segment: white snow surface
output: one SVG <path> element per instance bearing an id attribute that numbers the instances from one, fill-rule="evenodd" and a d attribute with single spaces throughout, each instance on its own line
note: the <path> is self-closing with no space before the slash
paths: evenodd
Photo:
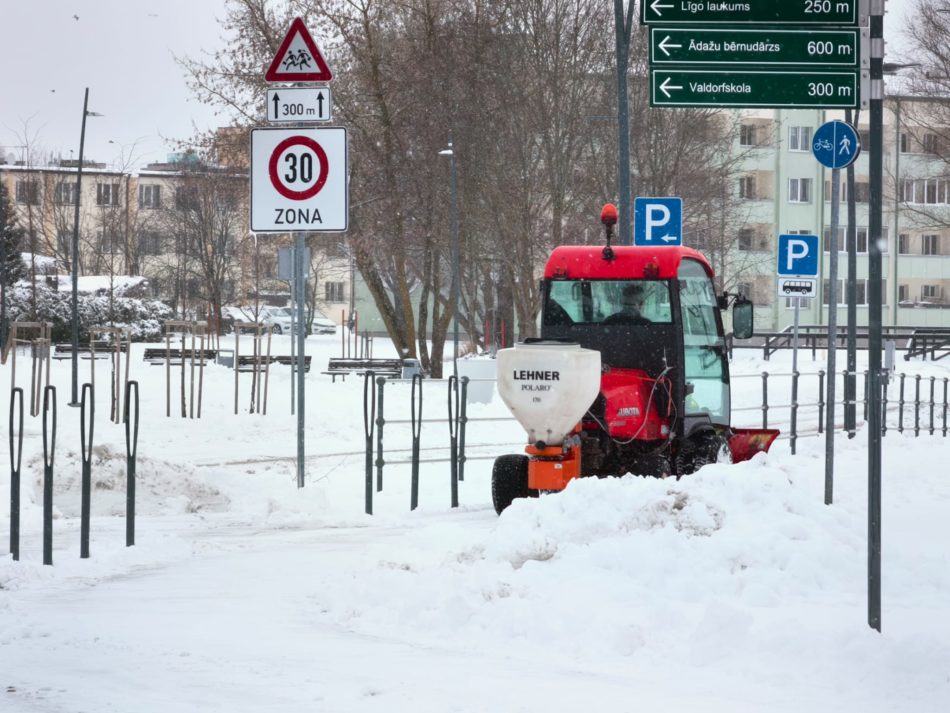
<path id="1" fill-rule="evenodd" d="M 123 426 L 108 423 L 109 362 L 98 361 L 90 559 L 79 559 L 79 412 L 69 407 L 69 361 L 53 365 L 59 405 L 55 471 L 54 567 L 42 566 L 42 419 L 25 416 L 21 560 L 0 556 L 0 710 L 21 713 L 248 711 L 524 712 L 545 711 L 887 711 L 942 712 L 950 710 L 950 452 L 937 405 L 935 435 L 929 435 L 929 410 L 923 408 L 921 436 L 913 436 L 913 411 L 906 411 L 903 435 L 891 427 L 883 444 L 882 633 L 867 626 L 867 432 L 837 437 L 834 504 L 824 505 L 824 437 L 800 437 L 793 457 L 788 439 L 741 465 L 712 465 L 681 481 L 633 477 L 576 481 L 563 493 L 517 502 L 498 518 L 490 503 L 491 456 L 522 449 L 523 432 L 508 416 L 499 398 L 469 407 L 468 452 L 458 509 L 449 508 L 445 382 L 424 382 L 422 457 L 420 509 L 409 512 L 409 424 L 410 385 L 386 386 L 384 489 L 374 495 L 374 516 L 364 515 L 363 379 L 333 382 L 319 371 L 341 350 L 340 336 L 308 338 L 314 368 L 307 376 L 307 484 L 298 490 L 294 474 L 295 418 L 289 414 L 289 368 L 272 367 L 267 416 L 248 413 L 250 375 L 241 374 L 240 414 L 234 415 L 234 372 L 214 364 L 205 369 L 201 419 L 165 417 L 165 369 L 140 360 L 142 345 L 134 345 L 131 376 L 141 384 L 136 545 L 125 548 L 125 446 Z M 787 353 L 765 362 L 758 351 L 738 351 L 733 366 L 735 423 L 760 424 L 761 372 L 789 373 Z M 914 360 L 897 364 L 910 378 L 921 374 L 925 400 L 933 375 L 939 404 L 948 365 Z M 771 423 L 788 421 L 787 378 L 771 377 Z M 801 382 L 802 402 L 817 400 L 817 375 Z M 803 352 L 798 368 L 812 375 L 826 365 Z M 815 431 L 818 410 L 801 408 L 802 429 Z M 4 454 L 0 488 L 7 503 L 11 476 Z M 28 359 L 20 355 L 17 385 L 29 383 Z M 0 368 L 1 393 L 9 393 L 10 365 Z M 276 337 L 271 351 L 289 354 L 289 338 Z M 392 346 L 377 338 L 374 356 L 392 356 Z M 172 380 L 173 413 L 180 407 L 177 369 Z M 10 520 L 5 506 L 0 511 L 4 546 Z M 896 424 L 893 384 L 888 422 Z M 79 378 L 88 380 L 89 361 L 83 361 Z"/>

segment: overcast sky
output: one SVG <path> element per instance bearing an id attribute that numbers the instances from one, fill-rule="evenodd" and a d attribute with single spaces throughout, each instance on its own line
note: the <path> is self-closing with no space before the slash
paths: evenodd
<path id="1" fill-rule="evenodd" d="M 166 140 L 193 136 L 193 123 L 204 130 L 226 120 L 214 116 L 212 109 L 194 100 L 172 55 L 199 56 L 203 50 L 211 51 L 223 45 L 217 18 L 224 16 L 225 0 L 0 0 L 0 66 L 3 72 L 0 108 L 0 146 L 19 159 L 25 131 L 29 142 L 67 158 L 78 156 L 84 87 L 90 87 L 89 109 L 104 115 L 87 119 L 85 157 L 117 166 L 123 156 L 134 152 L 135 166 L 165 158 L 170 149 Z"/>
<path id="2" fill-rule="evenodd" d="M 19 158 L 24 141 L 67 158 L 78 156 L 78 149 L 84 87 L 90 87 L 90 110 L 104 115 L 87 120 L 85 156 L 118 167 L 127 166 L 131 154 L 136 168 L 150 161 L 164 160 L 171 149 L 167 140 L 186 139 L 194 134 L 193 125 L 205 129 L 227 123 L 227 117 L 216 117 L 212 109 L 194 100 L 172 55 L 196 57 L 224 46 L 217 19 L 224 16 L 225 0 L 0 0 L 0 65 L 3 69 L 3 98 L 0 102 L 0 147 Z M 899 47 L 898 29 L 912 0 L 888 0 L 886 26 L 889 54 Z"/>

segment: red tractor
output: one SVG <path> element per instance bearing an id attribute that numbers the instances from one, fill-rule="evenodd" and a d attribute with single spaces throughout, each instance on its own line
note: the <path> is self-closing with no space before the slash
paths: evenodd
<path id="1" fill-rule="evenodd" d="M 528 433 L 527 453 L 497 457 L 491 474 L 494 509 L 500 514 L 515 499 L 563 489 L 573 477 L 633 474 L 682 477 L 711 462 L 745 460 L 769 448 L 779 431 L 772 429 L 737 429 L 730 426 L 730 377 L 721 312 L 732 301 L 734 338 L 746 339 L 753 334 L 753 304 L 741 296 L 715 294 L 712 269 L 703 254 L 686 247 L 610 246 L 617 209 L 608 203 L 602 214 L 607 246 L 559 246 L 547 260 L 542 283 L 541 337 L 498 352 L 498 387 L 503 400 Z"/>

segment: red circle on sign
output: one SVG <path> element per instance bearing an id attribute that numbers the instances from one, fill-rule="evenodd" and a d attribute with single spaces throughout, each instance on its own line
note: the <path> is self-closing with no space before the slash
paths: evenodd
<path id="1" fill-rule="evenodd" d="M 329 163 L 325 152 L 315 140 L 304 136 L 292 136 L 279 143 L 273 151 L 269 163 L 269 174 L 273 187 L 283 196 L 292 200 L 306 200 L 316 195 L 324 186 L 328 177 Z M 309 188 L 299 191 L 294 190 L 286 186 L 280 179 L 277 163 L 282 154 L 289 148 L 297 145 L 301 145 L 312 150 L 316 155 L 320 165 L 319 174 L 316 181 Z"/>

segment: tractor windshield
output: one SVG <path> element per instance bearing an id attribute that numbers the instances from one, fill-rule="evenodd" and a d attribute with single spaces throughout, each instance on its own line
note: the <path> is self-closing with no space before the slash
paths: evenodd
<path id="1" fill-rule="evenodd" d="M 574 324 L 672 324 L 669 283 L 661 280 L 555 280 L 551 282 L 543 315 L 543 325 L 548 326 L 562 326 Z"/>

